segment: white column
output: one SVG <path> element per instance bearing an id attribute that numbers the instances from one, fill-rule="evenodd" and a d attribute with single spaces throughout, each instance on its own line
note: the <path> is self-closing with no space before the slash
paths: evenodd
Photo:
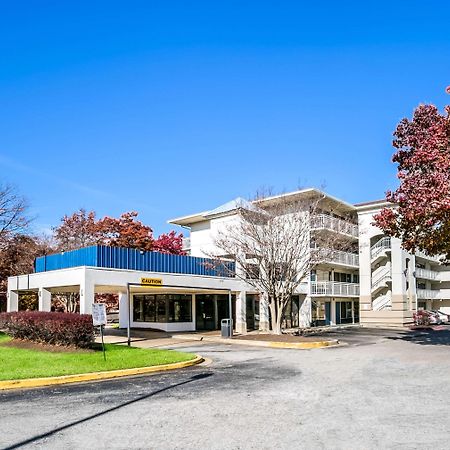
<path id="1" fill-rule="evenodd" d="M 94 302 L 94 284 L 88 281 L 89 280 L 84 280 L 80 286 L 80 314 L 92 314 L 92 305 Z"/>
<path id="2" fill-rule="evenodd" d="M 128 297 L 127 293 L 118 292 L 119 308 L 119 327 L 122 328 L 127 328 L 128 324 L 128 319 L 129 315 L 128 313 L 128 309 L 130 306 L 128 303 Z M 130 319 L 132 320 L 131 316 Z"/>
<path id="3" fill-rule="evenodd" d="M 10 312 L 14 312 L 18 311 L 18 304 L 19 296 L 18 291 L 8 290 L 7 293 L 7 311 Z"/>
<path id="4" fill-rule="evenodd" d="M 312 313 L 311 309 L 312 305 L 311 298 L 310 296 L 306 296 L 302 303 L 301 303 L 299 311 L 299 326 L 302 328 L 307 328 L 311 326 L 311 319 Z"/>
<path id="5" fill-rule="evenodd" d="M 262 331 L 269 331 L 270 328 L 269 323 L 269 305 L 267 293 L 264 293 L 260 295 L 260 315 L 259 330 Z"/>
<path id="6" fill-rule="evenodd" d="M 241 291 L 237 293 L 236 300 L 236 325 L 235 329 L 237 333 L 243 334 L 247 333 L 246 310 L 246 291 Z"/>
<path id="7" fill-rule="evenodd" d="M 332 298 L 330 304 L 330 325 L 336 325 L 336 302 L 335 298 Z"/>
<path id="8" fill-rule="evenodd" d="M 42 287 L 40 287 L 38 291 L 38 307 L 39 311 L 43 311 L 47 312 L 51 311 L 51 291 L 48 290 Z"/>

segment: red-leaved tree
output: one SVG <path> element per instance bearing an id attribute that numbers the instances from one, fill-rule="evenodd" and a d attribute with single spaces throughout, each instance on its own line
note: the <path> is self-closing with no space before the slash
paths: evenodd
<path id="1" fill-rule="evenodd" d="M 123 213 L 119 218 L 107 217 L 98 220 L 94 211 L 87 212 L 83 208 L 71 215 L 62 217 L 60 226 L 54 228 L 54 238 L 59 251 L 66 251 L 92 245 L 101 245 L 132 248 L 148 251 L 155 251 L 173 254 L 185 254 L 182 249 L 182 235 L 172 231 L 167 234 L 163 234 L 156 239 L 153 236 L 153 231 L 151 227 L 144 224 L 138 219 L 138 213 L 133 211 Z"/>
<path id="2" fill-rule="evenodd" d="M 162 253 L 166 253 L 182 255 L 186 253 L 183 250 L 183 234 L 177 234 L 173 230 L 166 234 L 161 234 L 154 242 L 154 250 Z"/>
<path id="3" fill-rule="evenodd" d="M 375 218 L 375 222 L 386 234 L 400 238 L 405 249 L 412 251 L 419 249 L 434 255 L 442 255 L 450 262 L 450 105 L 441 113 L 434 105 L 420 105 L 414 112 L 412 120 L 404 119 L 399 123 L 394 134 L 393 146 L 397 149 L 392 161 L 398 164 L 398 177 L 401 183 L 395 191 L 386 193 L 386 199 L 393 204 L 393 208 L 384 208 Z"/>

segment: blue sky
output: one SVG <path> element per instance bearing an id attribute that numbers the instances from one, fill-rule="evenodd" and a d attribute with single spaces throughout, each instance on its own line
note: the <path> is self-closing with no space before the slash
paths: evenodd
<path id="1" fill-rule="evenodd" d="M 332 194 L 353 203 L 382 197 L 385 190 L 396 185 L 395 166 L 390 162 L 392 133 L 397 122 L 421 102 L 432 102 L 441 107 L 450 99 L 443 91 L 450 82 L 450 2 L 441 1 L 311 2 L 255 1 L 36 2 L 2 2 L 0 17 L 0 180 L 15 184 L 31 203 L 37 231 L 56 225 L 62 216 L 81 207 L 96 210 L 100 217 L 134 209 L 158 233 L 172 228 L 165 223 L 169 218 L 213 208 L 237 196 L 250 197 L 263 185 L 279 191 L 308 186 L 324 186 Z"/>

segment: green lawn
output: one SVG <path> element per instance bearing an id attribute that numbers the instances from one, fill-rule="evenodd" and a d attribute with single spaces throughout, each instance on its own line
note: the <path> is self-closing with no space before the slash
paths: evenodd
<path id="1" fill-rule="evenodd" d="M 11 338 L 0 332 L 0 380 L 7 380 L 31 378 L 75 374 L 109 370 L 141 367 L 192 360 L 196 356 L 188 353 L 183 353 L 170 350 L 129 348 L 121 345 L 106 344 L 106 351 L 107 361 L 105 362 L 101 351 L 89 352 L 84 351 L 64 352 L 57 353 L 1 346 Z"/>

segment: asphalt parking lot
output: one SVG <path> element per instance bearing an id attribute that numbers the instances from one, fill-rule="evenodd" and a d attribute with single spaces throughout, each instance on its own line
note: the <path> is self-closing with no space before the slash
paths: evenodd
<path id="1" fill-rule="evenodd" d="M 450 421 L 450 399 L 448 393 L 450 377 L 450 331 L 405 333 L 380 330 L 350 330 L 339 334 L 341 340 L 349 344 L 340 347 L 309 350 L 292 350 L 249 347 L 239 345 L 190 343 L 181 344 L 186 350 L 198 353 L 212 359 L 212 364 L 169 373 L 111 381 L 1 393 L 0 448 L 88 449 L 92 448 L 143 449 L 241 449 L 304 448 L 311 449 L 448 448 L 448 425 Z"/>

